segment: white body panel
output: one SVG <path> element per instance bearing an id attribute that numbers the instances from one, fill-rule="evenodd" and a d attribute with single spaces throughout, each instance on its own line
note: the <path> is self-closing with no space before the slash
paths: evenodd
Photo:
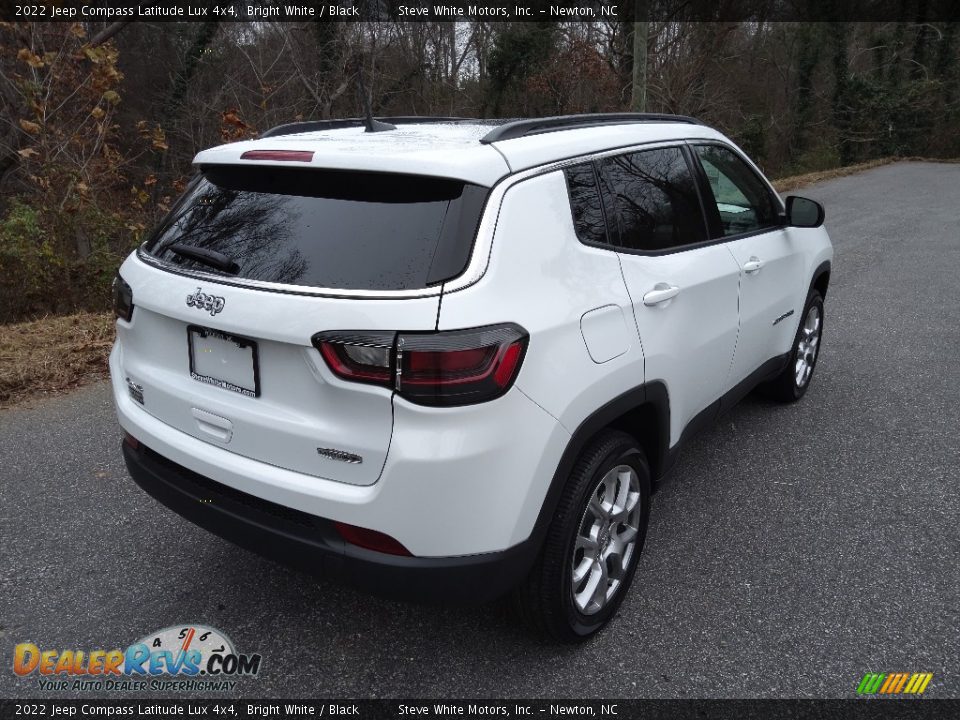
<path id="1" fill-rule="evenodd" d="M 643 352 L 632 328 L 623 324 L 624 337 L 606 342 L 626 345 L 626 351 L 600 365 L 591 358 L 580 328 L 581 318 L 589 311 L 616 305 L 629 313 L 630 303 L 615 252 L 583 245 L 575 236 L 562 172 L 556 171 L 516 183 L 507 192 L 500 210 L 489 267 L 480 282 L 464 290 L 443 295 L 438 330 L 513 320 L 530 332 L 529 349 L 516 382 L 519 388 L 564 425 L 571 432 L 607 399 L 643 383 Z"/>
<path id="2" fill-rule="evenodd" d="M 726 384 L 726 390 L 733 388 L 766 361 L 789 351 L 794 338 L 798 319 L 802 312 L 808 288 L 798 281 L 812 270 L 806 267 L 809 261 L 804 251 L 809 243 L 809 233 L 797 228 L 782 228 L 725 243 L 740 269 L 740 329 L 735 355 Z"/>
<path id="3" fill-rule="evenodd" d="M 675 444 L 686 426 L 696 415 L 720 397 L 733 358 L 737 334 L 739 268 L 723 245 L 713 245 L 660 256 L 620 254 L 623 275 L 632 299 L 636 325 L 646 358 L 645 382 L 660 381 L 666 385 L 670 406 L 670 446 Z M 645 305 L 644 296 L 662 284 L 678 289 L 679 293 L 673 298 L 652 306 Z"/>

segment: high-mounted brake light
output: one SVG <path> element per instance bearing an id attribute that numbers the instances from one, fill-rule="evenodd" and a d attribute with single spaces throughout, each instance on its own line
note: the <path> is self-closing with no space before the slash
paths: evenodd
<path id="1" fill-rule="evenodd" d="M 518 374 L 528 340 L 528 334 L 516 324 L 504 324 L 466 330 L 419 333 L 396 333 L 328 332 L 314 336 L 313 341 L 333 373 L 342 379 L 394 388 L 400 396 L 414 403 L 432 406 L 456 406 L 488 401 L 500 396 L 508 390 Z"/>
<path id="2" fill-rule="evenodd" d="M 314 151 L 287 150 L 250 150 L 241 154 L 240 159 L 245 160 L 291 161 L 294 162 L 312 162 Z"/>

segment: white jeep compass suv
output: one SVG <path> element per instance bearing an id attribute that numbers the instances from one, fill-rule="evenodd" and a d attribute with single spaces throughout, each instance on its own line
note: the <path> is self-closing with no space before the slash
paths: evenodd
<path id="1" fill-rule="evenodd" d="M 157 500 L 204 528 L 260 554 L 377 592 L 424 600 L 485 601 L 511 593 L 523 617 L 559 641 L 582 641 L 603 627 L 623 600 L 636 569 L 647 526 L 652 488 L 666 474 L 683 442 L 760 383 L 777 399 L 791 402 L 804 396 L 817 360 L 832 253 L 820 204 L 794 196 L 782 201 L 753 163 L 722 134 L 688 117 L 617 113 L 510 121 L 410 118 L 295 123 L 196 155 L 197 177 L 164 221 L 123 264 L 115 284 L 117 340 L 109 362 L 126 462 L 135 481 Z"/>

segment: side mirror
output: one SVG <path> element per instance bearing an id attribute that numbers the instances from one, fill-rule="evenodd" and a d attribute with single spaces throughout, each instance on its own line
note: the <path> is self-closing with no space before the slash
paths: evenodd
<path id="1" fill-rule="evenodd" d="M 821 204 L 813 200 L 798 196 L 787 196 L 786 201 L 786 212 L 787 224 L 794 227 L 813 228 L 821 226 L 824 222 L 825 212 Z"/>

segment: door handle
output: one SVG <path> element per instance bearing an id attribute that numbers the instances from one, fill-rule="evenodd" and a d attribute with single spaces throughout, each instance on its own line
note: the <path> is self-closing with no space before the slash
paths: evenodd
<path id="1" fill-rule="evenodd" d="M 758 272 L 764 266 L 764 262 L 755 256 L 751 256 L 749 260 L 744 264 L 743 269 L 746 273 L 751 274 Z"/>
<path id="2" fill-rule="evenodd" d="M 655 306 L 666 302 L 677 296 L 680 292 L 679 286 L 673 286 L 666 283 L 657 283 L 652 290 L 648 291 L 643 297 L 643 303 L 647 306 Z"/>

